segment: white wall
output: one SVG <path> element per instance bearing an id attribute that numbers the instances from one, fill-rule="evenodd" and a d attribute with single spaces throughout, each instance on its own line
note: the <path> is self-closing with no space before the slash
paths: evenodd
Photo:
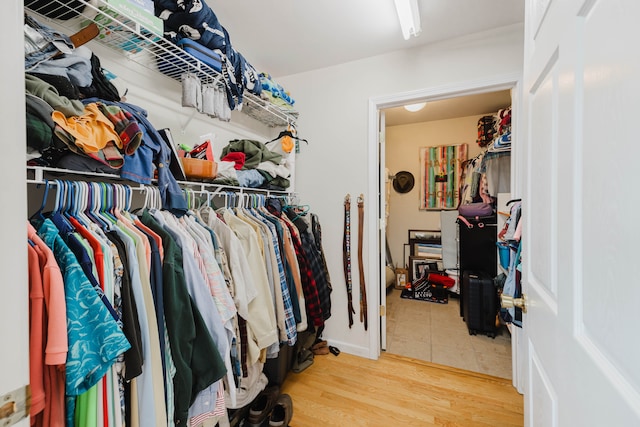
<path id="1" fill-rule="evenodd" d="M 419 148 L 424 147 L 441 145 L 468 144 L 468 158 L 472 158 L 480 153 L 481 149 L 476 143 L 478 119 L 483 115 L 477 115 L 451 119 L 388 127 L 386 129 L 386 163 L 391 175 L 401 171 L 407 171 L 412 173 L 415 179 L 415 186 L 410 192 L 402 194 L 397 192 L 391 187 L 389 205 L 389 217 L 387 225 L 387 238 L 394 263 L 397 267 L 403 267 L 403 251 L 404 245 L 407 241 L 407 234 L 409 229 L 440 230 L 440 211 L 419 210 L 420 196 L 420 173 Z M 494 110 L 485 114 L 494 114 Z M 407 257 L 409 252 L 407 247 Z"/>
<path id="2" fill-rule="evenodd" d="M 296 188 L 302 198 L 320 218 L 323 229 L 323 242 L 333 286 L 332 301 L 332 316 L 327 323 L 324 336 L 344 351 L 368 357 L 376 357 L 376 349 L 371 348 L 377 340 L 371 333 L 377 334 L 376 319 L 371 316 L 378 312 L 374 306 L 370 309 L 369 330 L 365 332 L 362 324 L 356 322 L 349 330 L 346 309 L 346 292 L 342 266 L 343 200 L 347 192 L 354 196 L 364 193 L 366 209 L 375 208 L 378 195 L 368 192 L 370 171 L 368 161 L 369 151 L 378 147 L 368 147 L 368 104 L 371 98 L 516 73 L 522 73 L 523 26 L 514 25 L 471 36 L 417 48 L 405 50 L 305 73 L 278 78 L 279 82 L 292 93 L 301 116 L 298 127 L 300 136 L 309 140 L 309 146 L 303 145 L 297 160 Z M 376 277 L 367 277 L 369 304 L 375 306 L 379 284 Z M 368 256 L 367 249 L 376 246 L 376 237 L 365 233 L 365 260 Z M 357 262 L 352 273 L 356 285 L 358 276 Z M 354 302 L 359 300 L 357 284 L 354 288 Z M 376 166 L 371 176 L 378 175 Z M 354 247 L 353 260 L 358 248 Z"/>

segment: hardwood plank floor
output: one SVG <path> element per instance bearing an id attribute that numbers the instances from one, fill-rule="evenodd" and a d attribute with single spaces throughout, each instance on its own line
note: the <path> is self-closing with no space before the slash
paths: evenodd
<path id="1" fill-rule="evenodd" d="M 291 395 L 294 408 L 291 427 L 342 426 L 390 427 L 401 426 L 524 426 L 523 411 L 523 397 L 517 393 L 509 380 L 385 353 L 376 361 L 342 353 L 337 357 L 330 354 L 315 357 L 314 364 L 300 374 L 289 372 L 280 392 Z"/>

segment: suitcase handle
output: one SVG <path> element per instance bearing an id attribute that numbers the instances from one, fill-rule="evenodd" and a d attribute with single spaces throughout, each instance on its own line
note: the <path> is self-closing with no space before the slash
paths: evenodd
<path id="1" fill-rule="evenodd" d="M 471 229 L 475 226 L 469 222 L 466 218 L 460 215 L 457 218 L 464 223 L 467 227 L 467 228 Z M 484 228 L 485 224 L 482 222 L 478 222 L 477 225 L 480 228 Z M 478 217 L 475 218 L 478 219 Z"/>

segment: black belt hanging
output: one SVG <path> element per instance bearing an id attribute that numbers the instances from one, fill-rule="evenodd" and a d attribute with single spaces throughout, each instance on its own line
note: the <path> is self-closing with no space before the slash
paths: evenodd
<path id="1" fill-rule="evenodd" d="M 363 253 L 363 234 L 364 212 L 364 195 L 361 193 L 357 200 L 358 206 L 358 216 L 359 220 L 358 229 L 358 257 L 360 281 L 360 321 L 364 323 L 364 328 L 366 331 L 368 327 L 367 310 L 366 288 L 364 271 L 363 258 L 362 251 Z"/>
<path id="2" fill-rule="evenodd" d="M 350 216 L 350 194 L 347 194 L 344 200 L 344 225 L 343 248 L 343 264 L 345 277 L 345 281 L 347 286 L 348 306 L 349 328 L 351 328 L 353 324 L 353 315 L 356 311 L 353 309 L 352 296 L 351 263 L 351 255 Z"/>

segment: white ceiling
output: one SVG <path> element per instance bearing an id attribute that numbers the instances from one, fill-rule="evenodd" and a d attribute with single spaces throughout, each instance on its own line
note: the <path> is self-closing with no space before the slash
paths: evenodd
<path id="1" fill-rule="evenodd" d="M 471 116 L 476 115 L 496 113 L 500 109 L 506 108 L 511 105 L 511 99 L 510 90 L 498 91 L 433 101 L 427 103 L 423 109 L 417 112 L 410 112 L 401 107 L 385 109 L 385 122 L 386 126 L 404 125 L 414 123 Z"/>
<path id="2" fill-rule="evenodd" d="M 269 73 L 275 80 L 279 77 L 327 67 L 360 59 L 523 22 L 524 16 L 524 0 L 418 0 L 421 16 L 422 34 L 404 41 L 392 0 L 206 0 L 230 35 L 232 44 L 256 69 Z M 507 91 L 501 92 L 433 102 L 420 112 L 412 114 L 399 108 L 387 110 L 387 126 L 494 112 L 510 104 Z"/>
<path id="3" fill-rule="evenodd" d="M 325 67 L 456 37 L 522 22 L 524 15 L 524 0 L 418 0 L 421 16 L 422 32 L 418 37 L 405 41 L 402 36 L 393 0 L 205 0 L 218 17 L 219 21 L 229 32 L 232 44 L 257 69 L 271 74 L 274 78 Z"/>

